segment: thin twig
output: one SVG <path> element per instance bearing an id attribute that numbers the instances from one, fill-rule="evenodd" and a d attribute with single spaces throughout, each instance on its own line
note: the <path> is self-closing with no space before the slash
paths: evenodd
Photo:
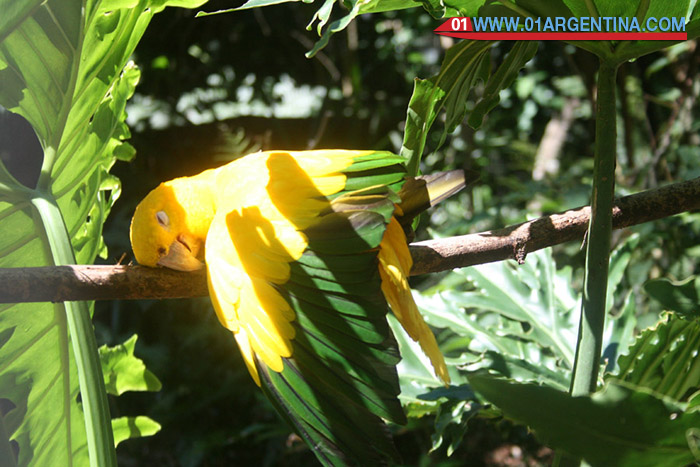
<path id="1" fill-rule="evenodd" d="M 205 271 L 185 273 L 164 269 L 155 269 L 138 266 L 121 266 L 74 265 L 49 267 L 0 269 L 0 303 L 87 300 L 183 298 L 205 296 L 207 292 Z M 590 207 L 586 206 L 493 231 L 413 243 L 410 247 L 414 262 L 411 275 L 431 273 L 508 259 L 523 261 L 528 253 L 565 242 L 583 238 L 590 216 Z M 620 229 L 685 212 L 700 209 L 700 177 L 621 198 L 615 204 L 613 210 L 613 228 Z"/>

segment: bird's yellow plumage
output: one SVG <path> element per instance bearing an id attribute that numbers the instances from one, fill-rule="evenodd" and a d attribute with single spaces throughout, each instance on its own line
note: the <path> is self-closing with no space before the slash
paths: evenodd
<path id="1" fill-rule="evenodd" d="M 388 153 L 369 151 L 322 150 L 297 152 L 275 151 L 249 155 L 221 167 L 161 184 L 137 206 L 131 225 L 131 241 L 137 262 L 147 266 L 162 266 L 185 271 L 206 266 L 210 296 L 219 321 L 233 333 L 254 382 L 261 384 L 281 412 L 301 433 L 323 463 L 335 465 L 351 449 L 357 462 L 377 462 L 391 455 L 381 417 L 401 423 L 404 418 L 397 400 L 396 345 L 384 317 L 388 305 L 411 338 L 419 342 L 442 382 L 449 384 L 447 368 L 434 336 L 419 313 L 407 281 L 412 262 L 402 224 L 409 225 L 411 216 L 464 186 L 463 174 L 447 173 L 404 182 L 403 158 Z M 356 424 L 364 424 L 368 432 L 357 431 Z M 428 184 L 437 186 L 436 193 L 431 193 Z"/>
<path id="2" fill-rule="evenodd" d="M 320 199 L 344 189 L 346 176 L 340 171 L 351 164 L 357 153 L 349 151 L 324 151 L 313 153 L 298 153 L 276 152 L 255 154 L 222 167 L 216 177 L 216 213 L 211 223 L 206 243 L 206 256 L 210 291 L 217 314 L 222 323 L 234 333 L 252 377 L 259 386 L 261 382 L 253 358 L 257 356 L 274 371 L 280 372 L 283 368 L 282 358 L 291 356 L 294 330 L 289 323 L 296 317 L 290 306 L 275 288 L 273 284 L 284 284 L 289 278 L 289 263 L 300 258 L 308 245 L 302 230 L 311 225 L 329 202 Z"/>
<path id="3" fill-rule="evenodd" d="M 429 358 L 437 375 L 443 382 L 448 383 L 450 379 L 442 354 L 438 347 L 435 337 L 421 316 L 411 294 L 407 278 L 413 263 L 403 230 L 396 219 L 392 218 L 388 225 L 378 253 L 380 277 L 382 281 L 381 286 L 382 291 L 397 319 L 413 340 L 419 342 L 423 350 Z"/>
<path id="4" fill-rule="evenodd" d="M 347 177 L 343 172 L 358 158 L 372 151 L 325 150 L 298 152 L 271 152 L 252 154 L 217 169 L 209 170 L 195 176 L 176 179 L 162 184 L 148 195 L 137 207 L 131 226 L 131 241 L 137 262 L 149 266 L 162 265 L 186 270 L 196 268 L 203 258 L 207 266 L 210 295 L 219 320 L 234 334 L 253 379 L 261 385 L 255 362 L 256 356 L 275 372 L 283 371 L 283 358 L 293 355 L 294 328 L 289 323 L 295 319 L 294 311 L 275 286 L 283 284 L 289 279 L 289 263 L 299 259 L 309 245 L 303 231 L 317 222 L 320 213 L 332 207 L 327 198 L 344 190 Z M 382 290 L 395 315 L 413 339 L 418 341 L 430 359 L 438 376 L 447 384 L 449 377 L 445 364 L 432 333 L 421 317 L 411 295 L 407 279 L 412 263 L 403 230 L 393 218 L 387 228 L 378 253 Z M 186 259 L 169 257 L 171 252 L 185 254 Z"/>

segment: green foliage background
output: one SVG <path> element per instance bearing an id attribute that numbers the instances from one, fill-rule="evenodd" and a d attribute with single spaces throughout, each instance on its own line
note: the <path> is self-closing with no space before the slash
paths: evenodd
<path id="1" fill-rule="evenodd" d="M 5 153 L 0 168 L 0 267 L 94 262 L 99 252 L 111 263 L 128 250 L 127 226 L 135 204 L 159 181 L 204 169 L 258 148 L 332 147 L 390 149 L 410 157 L 423 154 L 422 172 L 462 167 L 480 171 L 482 183 L 424 217 L 418 238 L 480 231 L 589 203 L 592 167 L 596 60 L 583 48 L 606 56 L 601 44 L 527 43 L 450 43 L 430 33 L 439 23 L 428 16 L 503 14 L 474 1 L 447 6 L 436 2 L 347 2 L 345 10 L 328 0 L 322 6 L 297 4 L 193 19 L 194 10 L 168 9 L 150 19 L 167 4 L 194 7 L 202 1 L 67 1 L 0 2 L 5 14 L 0 23 L 0 105 L 27 118 L 41 145 L 41 170 L 28 175 Z M 700 216 L 688 213 L 615 234 L 609 281 L 605 387 L 591 397 L 573 401 L 566 395 L 573 361 L 583 269 L 581 245 L 567 245 L 529 256 L 524 267 L 504 262 L 416 280 L 417 298 L 446 352 L 455 385 L 446 390 L 434 379 L 422 355 L 392 322 L 402 348 L 402 400 L 412 420 L 406 428 L 394 427 L 395 439 L 407 464 L 494 464 L 500 446 L 521 445 L 524 458 L 545 463 L 552 459 L 540 442 L 600 464 L 615 456 L 618 465 L 691 462 L 697 455 L 698 403 L 697 322 Z M 121 465 L 307 465 L 314 457 L 293 437 L 249 379 L 229 333 L 217 324 L 207 300 L 97 303 L 95 314 L 97 342 L 116 346 L 100 349 L 116 442 L 160 431 L 157 436 L 121 443 L 117 453 Z M 99 446 L 110 431 L 84 424 L 73 351 L 82 346 L 71 337 L 89 335 L 90 304 L 27 304 L 0 307 L 0 399 L 0 460 L 19 454 L 19 464 L 87 463 L 87 438 Z M 697 134 L 698 52 L 694 40 L 646 55 L 662 44 L 625 44 L 620 53 L 639 59 L 623 65 L 618 74 L 618 195 L 700 175 Z M 532 175 L 548 123 L 562 119 L 566 107 L 575 109 L 558 158 L 559 171 L 537 181 Z M 304 118 L 274 118 L 285 98 L 275 86 L 290 78 L 295 93 L 306 86 L 315 91 Z M 614 14 L 652 15 L 657 5 L 642 11 L 625 2 L 593 2 L 599 8 L 623 8 Z M 129 111 L 138 157 L 128 164 L 135 151 L 127 142 L 125 105 L 141 78 Z M 231 117 L 230 103 L 245 102 L 259 117 Z M 322 40 L 316 44 L 303 30 L 315 11 Z M 686 16 L 688 2 L 670 2 L 663 15 Z M 696 12 L 689 12 L 689 37 L 697 30 Z M 97 362 L 95 340 L 81 347 Z M 510 4 L 541 14 L 529 1 Z M 208 2 L 207 11 L 230 6 L 227 2 Z M 510 420 L 530 424 L 538 439 Z M 580 15 L 576 2 L 558 2 Z M 99 393 L 99 376 L 86 372 Z M 640 458 L 629 445 L 647 449 Z M 128 60 L 133 52 L 141 73 Z M 142 395 L 123 391 L 159 391 Z"/>

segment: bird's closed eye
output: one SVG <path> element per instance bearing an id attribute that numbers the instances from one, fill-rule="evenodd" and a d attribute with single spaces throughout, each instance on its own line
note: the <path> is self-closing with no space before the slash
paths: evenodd
<path id="1" fill-rule="evenodd" d="M 156 218 L 158 222 L 162 227 L 166 227 L 166 229 L 169 225 L 169 218 L 167 214 L 163 211 L 158 211 L 156 214 Z"/>

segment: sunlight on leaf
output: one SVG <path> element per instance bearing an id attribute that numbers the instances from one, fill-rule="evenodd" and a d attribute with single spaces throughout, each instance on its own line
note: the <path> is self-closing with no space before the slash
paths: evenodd
<path id="1" fill-rule="evenodd" d="M 151 436 L 159 432 L 161 428 L 161 425 L 148 417 L 144 416 L 138 416 L 134 417 L 120 417 L 112 420 L 112 425 L 114 436 L 115 447 L 124 440 L 142 437 Z"/>
<path id="2" fill-rule="evenodd" d="M 133 65 L 125 66 L 152 15 L 166 6 L 167 1 L 108 1 L 50 0 L 46 2 L 18 2 L 3 0 L 0 4 L 3 14 L 0 25 L 0 106 L 25 117 L 33 127 L 44 150 L 44 161 L 36 191 L 20 185 L 2 168 L 0 172 L 0 221 L 4 228 L 0 241 L 0 267 L 20 267 L 73 263 L 92 263 L 96 255 L 105 250 L 101 239 L 102 225 L 120 191 L 119 181 L 107 173 L 116 159 L 128 160 L 135 152 L 124 140 L 130 136 L 124 121 L 124 107 L 140 75 Z M 84 465 L 87 461 L 86 424 L 78 400 L 79 386 L 72 344 L 89 349 L 94 336 L 78 335 L 69 337 L 68 323 L 87 321 L 90 304 L 42 304 L 0 305 L 0 393 L 12 402 L 13 407 L 3 419 L 8 435 L 19 444 L 19 465 Z M 89 432 L 103 449 L 93 463 L 109 462 L 111 447 L 104 449 L 109 432 L 109 421 L 96 406 L 92 420 L 87 421 Z M 86 376 L 81 383 L 99 397 L 101 376 L 84 369 Z M 203 2 L 180 0 L 172 3 L 195 6 Z M 99 365 L 96 348 L 92 345 L 95 365 Z M 92 368 L 86 361 L 80 360 L 81 368 Z"/>
<path id="3" fill-rule="evenodd" d="M 157 391 L 161 390 L 161 384 L 157 377 L 145 367 L 144 362 L 133 354 L 138 335 L 134 335 L 123 343 L 113 347 L 102 346 L 99 350 L 105 379 L 105 384 L 108 394 L 119 395 L 127 391 Z"/>

